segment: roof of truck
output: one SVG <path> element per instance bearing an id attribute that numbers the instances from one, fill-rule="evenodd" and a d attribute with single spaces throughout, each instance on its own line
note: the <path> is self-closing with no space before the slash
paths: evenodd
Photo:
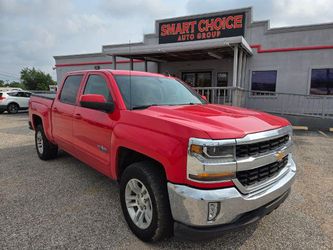
<path id="1" fill-rule="evenodd" d="M 84 70 L 74 71 L 68 72 L 68 74 L 85 73 L 95 73 L 99 72 L 110 73 L 114 75 L 123 75 L 140 76 L 152 76 L 165 77 L 169 77 L 167 76 L 162 74 L 147 72 L 139 71 L 121 70 L 102 69 L 98 69 L 100 70 Z"/>

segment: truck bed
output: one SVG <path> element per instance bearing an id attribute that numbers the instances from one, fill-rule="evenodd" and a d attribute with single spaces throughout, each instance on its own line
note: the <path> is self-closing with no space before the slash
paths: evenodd
<path id="1" fill-rule="evenodd" d="M 54 100 L 56 96 L 56 93 L 55 92 L 52 92 L 48 93 L 33 93 L 32 96 L 34 96 L 47 99 L 52 100 Z"/>

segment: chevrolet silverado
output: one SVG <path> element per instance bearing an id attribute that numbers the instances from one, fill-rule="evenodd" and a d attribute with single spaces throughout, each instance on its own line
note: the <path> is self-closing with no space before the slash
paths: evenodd
<path id="1" fill-rule="evenodd" d="M 292 138 L 292 128 L 287 120 L 265 113 L 237 107 L 210 104 L 194 90 L 176 78 L 153 73 L 115 70 L 89 70 L 71 72 L 66 75 L 56 94 L 32 95 L 29 105 L 29 121 L 31 128 L 35 130 L 36 151 L 40 159 L 48 160 L 56 157 L 59 148 L 63 150 L 112 179 L 119 182 L 121 207 L 128 226 L 137 237 L 144 241 L 157 241 L 173 235 L 190 239 L 205 239 L 216 237 L 226 231 L 252 223 L 277 208 L 287 198 L 296 173 L 296 167 L 291 154 Z"/>

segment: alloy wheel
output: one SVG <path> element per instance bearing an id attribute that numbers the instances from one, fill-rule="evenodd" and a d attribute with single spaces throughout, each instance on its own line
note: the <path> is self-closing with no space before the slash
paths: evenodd
<path id="1" fill-rule="evenodd" d="M 125 194 L 126 204 L 127 210 L 134 224 L 141 229 L 147 229 L 150 225 L 152 221 L 153 214 L 153 210 L 151 198 L 147 189 L 141 181 L 137 179 L 130 179 L 127 184 L 125 190 Z"/>
<path id="2" fill-rule="evenodd" d="M 38 131 L 36 137 L 37 148 L 39 153 L 42 154 L 43 154 L 44 149 L 44 145 L 43 138 L 41 131 Z"/>

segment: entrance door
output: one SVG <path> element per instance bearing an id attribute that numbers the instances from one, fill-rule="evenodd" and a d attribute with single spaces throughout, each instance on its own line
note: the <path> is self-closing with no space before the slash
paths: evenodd
<path id="1" fill-rule="evenodd" d="M 201 72 L 183 72 L 182 75 L 182 80 L 187 83 L 193 87 L 212 87 L 212 72 L 210 71 L 203 71 Z"/>
<path id="2" fill-rule="evenodd" d="M 182 80 L 188 84 L 193 87 L 203 88 L 208 87 L 212 87 L 212 72 L 210 71 L 203 71 L 201 72 L 183 72 L 182 75 Z M 196 91 L 201 95 L 207 96 L 206 97 L 209 102 L 213 102 L 213 93 L 211 89 L 200 89 Z"/>

